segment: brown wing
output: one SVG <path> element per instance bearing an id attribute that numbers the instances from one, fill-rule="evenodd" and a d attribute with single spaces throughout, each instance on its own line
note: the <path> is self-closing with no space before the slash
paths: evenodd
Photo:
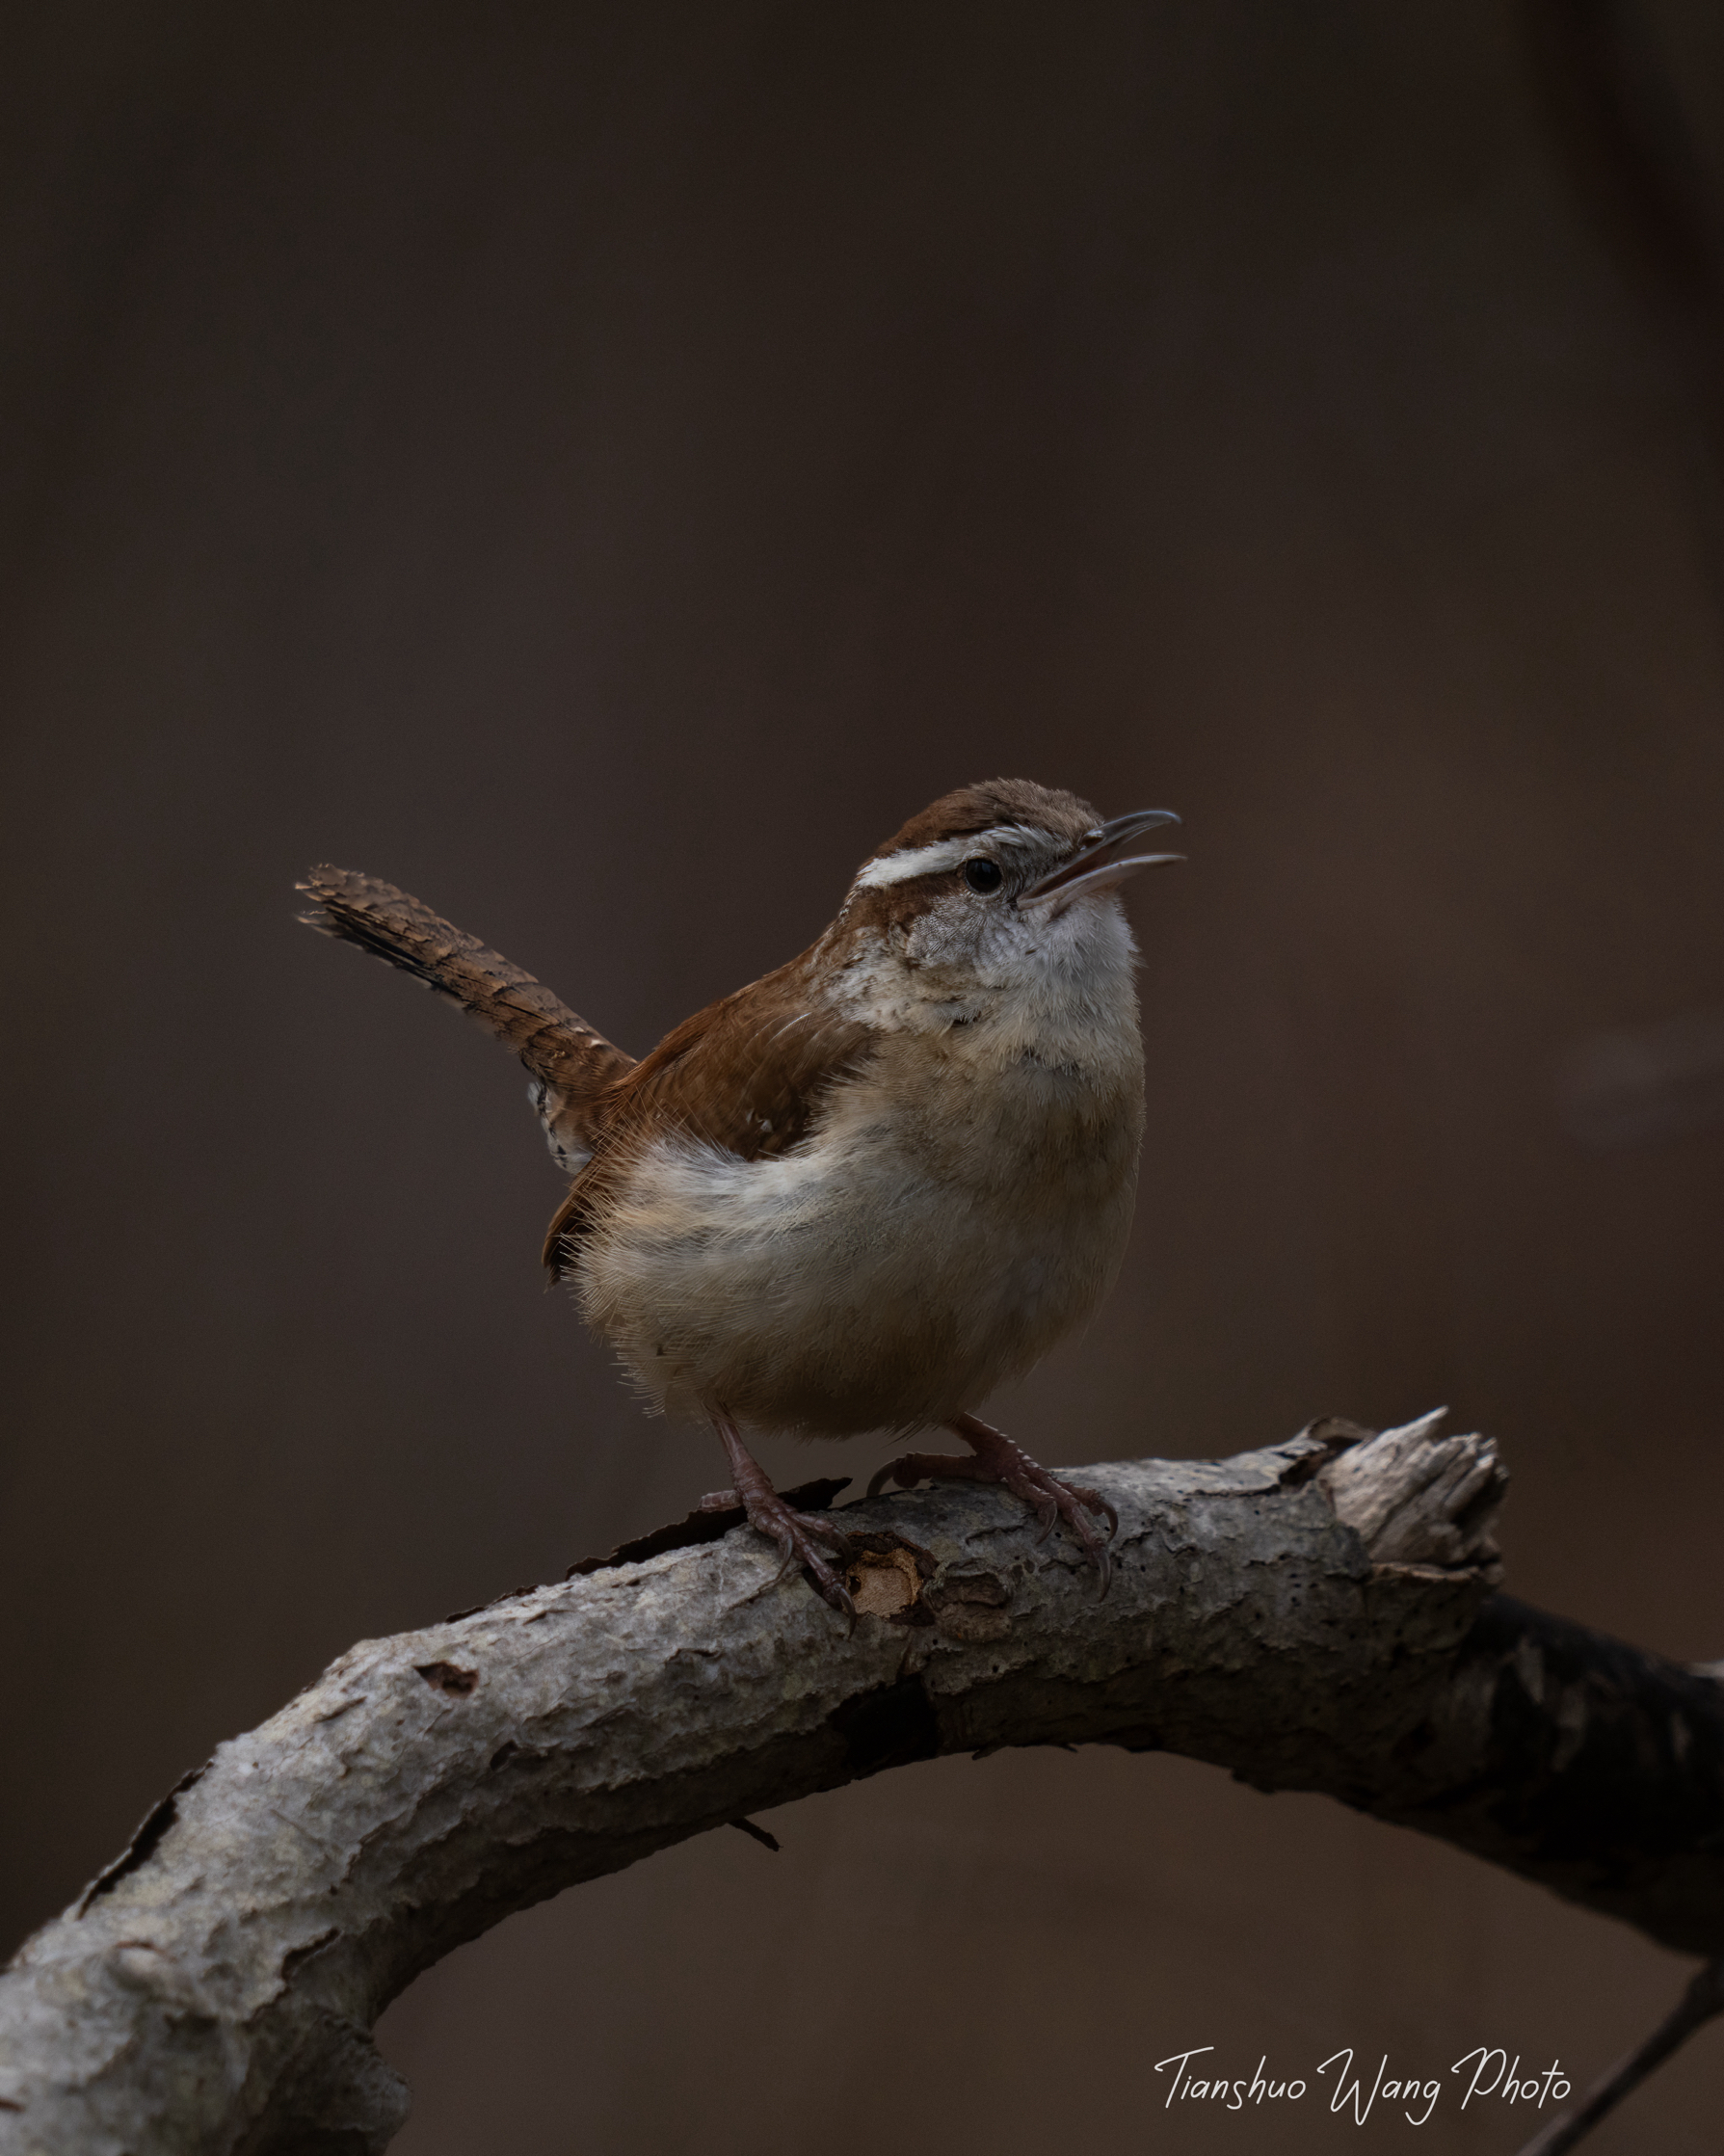
<path id="1" fill-rule="evenodd" d="M 863 1067 L 878 1038 L 873 1028 L 839 1015 L 810 991 L 812 968 L 806 956 L 700 1012 L 677 1027 L 594 1104 L 598 1129 L 593 1163 L 574 1185 L 547 1231 L 544 1260 L 555 1277 L 565 1270 L 607 1179 L 627 1158 L 632 1147 L 648 1136 L 677 1131 L 751 1160 L 790 1153 L 806 1140 L 833 1086 Z"/>
<path id="2" fill-rule="evenodd" d="M 533 976 L 386 882 L 325 865 L 312 868 L 299 888 L 315 902 L 300 918 L 307 925 L 384 959 L 464 1009 L 517 1053 L 534 1080 L 533 1099 L 552 1152 L 568 1173 L 578 1173 L 593 1150 L 593 1104 L 605 1088 L 633 1068 L 632 1059 L 597 1033 Z"/>

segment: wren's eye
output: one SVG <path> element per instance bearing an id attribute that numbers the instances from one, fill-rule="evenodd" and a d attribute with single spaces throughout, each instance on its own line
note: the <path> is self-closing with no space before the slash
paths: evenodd
<path id="1" fill-rule="evenodd" d="M 985 857 L 975 857 L 965 863 L 963 871 L 968 888 L 978 893 L 992 892 L 999 888 L 1003 881 L 1003 871 L 995 862 Z"/>

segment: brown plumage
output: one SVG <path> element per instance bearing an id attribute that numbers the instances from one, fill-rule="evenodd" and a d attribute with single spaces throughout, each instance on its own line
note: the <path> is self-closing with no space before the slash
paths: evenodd
<path id="1" fill-rule="evenodd" d="M 535 1081 L 534 1103 L 554 1156 L 570 1175 L 580 1172 L 593 1149 L 592 1106 L 606 1086 L 633 1067 L 633 1059 L 597 1032 L 534 977 L 391 884 L 358 873 L 321 864 L 297 887 L 315 902 L 298 917 L 303 923 L 384 960 L 470 1014 L 496 1038 L 515 1051 Z"/>
<path id="2" fill-rule="evenodd" d="M 695 1013 L 591 1099 L 591 1114 L 601 1136 L 593 1165 L 571 1189 L 547 1229 L 543 1256 L 554 1279 L 570 1273 L 582 1231 L 601 1205 L 633 1140 L 670 1127 L 751 1161 L 788 1153 L 805 1140 L 833 1082 L 859 1072 L 878 1045 L 878 1029 L 825 1006 L 818 986 L 871 933 L 886 932 L 926 910 L 931 897 L 958 888 L 962 871 L 956 868 L 916 882 L 854 892 L 839 918 L 814 946 L 787 964 Z M 1087 803 L 1021 781 L 997 781 L 956 790 L 911 819 L 878 850 L 878 859 L 968 836 L 1032 815 L 1074 842 L 1097 819 Z"/>
<path id="3" fill-rule="evenodd" d="M 1141 1126 L 1141 1053 L 1130 984 L 1131 944 L 1113 889 L 1130 869 L 1175 856 L 1118 858 L 1123 843 L 1168 815 L 1153 811 L 1104 826 L 1083 801 L 1021 781 L 994 781 L 951 793 L 908 822 L 862 866 L 832 927 L 802 956 L 689 1018 L 635 1064 L 539 983 L 391 886 L 335 868 L 311 872 L 309 924 L 385 958 L 470 1011 L 530 1069 L 551 1148 L 575 1179 L 546 1236 L 545 1258 L 650 1399 L 670 1412 L 707 1415 L 725 1443 L 746 1512 L 843 1608 L 849 1597 L 826 1557 L 848 1547 L 832 1521 L 789 1512 L 744 1449 L 738 1424 L 824 1435 L 944 1424 L 973 1449 L 961 1460 L 912 1454 L 896 1464 L 900 1480 L 949 1472 L 1001 1481 L 1051 1520 L 1064 1519 L 1107 1576 L 1099 1500 L 1048 1475 L 970 1412 L 998 1381 L 1025 1370 L 1101 1300 L 1124 1250 Z"/>

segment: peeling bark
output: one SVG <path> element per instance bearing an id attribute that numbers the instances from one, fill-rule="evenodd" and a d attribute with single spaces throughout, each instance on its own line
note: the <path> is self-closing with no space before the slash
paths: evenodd
<path id="1" fill-rule="evenodd" d="M 407 2094 L 368 2034 L 385 2005 L 436 1959 L 517 1908 L 749 1813 L 923 1757 L 1021 1744 L 1106 1743 L 1211 1760 L 1261 1789 L 1311 1789 L 1446 1839 L 1692 1953 L 1724 1948 L 1724 1689 L 1710 1672 L 1685 1670 L 1498 1596 L 1490 1528 L 1504 1477 L 1487 1440 L 1441 1437 L 1433 1417 L 1380 1437 L 1331 1422 L 1281 1446 L 1215 1463 L 1129 1462 L 1082 1472 L 1121 1511 L 1113 1590 L 1098 1601 L 1093 1568 L 995 1491 L 953 1484 L 860 1504 L 855 1633 L 797 1579 L 775 1588 L 776 1554 L 742 1527 L 692 1547 L 635 1553 L 417 1633 L 358 1645 L 259 1730 L 225 1743 L 152 1813 L 124 1855 L 0 1974 L 0 2151 L 146 2155 L 381 2150 L 406 2116 Z"/>

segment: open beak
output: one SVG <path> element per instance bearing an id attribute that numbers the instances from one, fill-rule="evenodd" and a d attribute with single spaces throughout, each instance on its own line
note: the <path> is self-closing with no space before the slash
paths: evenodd
<path id="1" fill-rule="evenodd" d="M 1187 857 L 1175 853 L 1118 855 L 1117 850 L 1157 826 L 1181 822 L 1174 812 L 1151 809 L 1115 818 L 1088 835 L 1076 853 L 1018 896 L 1019 908 L 1057 898 L 1059 912 L 1077 895 L 1088 895 L 1113 888 L 1142 868 L 1182 861 Z"/>

